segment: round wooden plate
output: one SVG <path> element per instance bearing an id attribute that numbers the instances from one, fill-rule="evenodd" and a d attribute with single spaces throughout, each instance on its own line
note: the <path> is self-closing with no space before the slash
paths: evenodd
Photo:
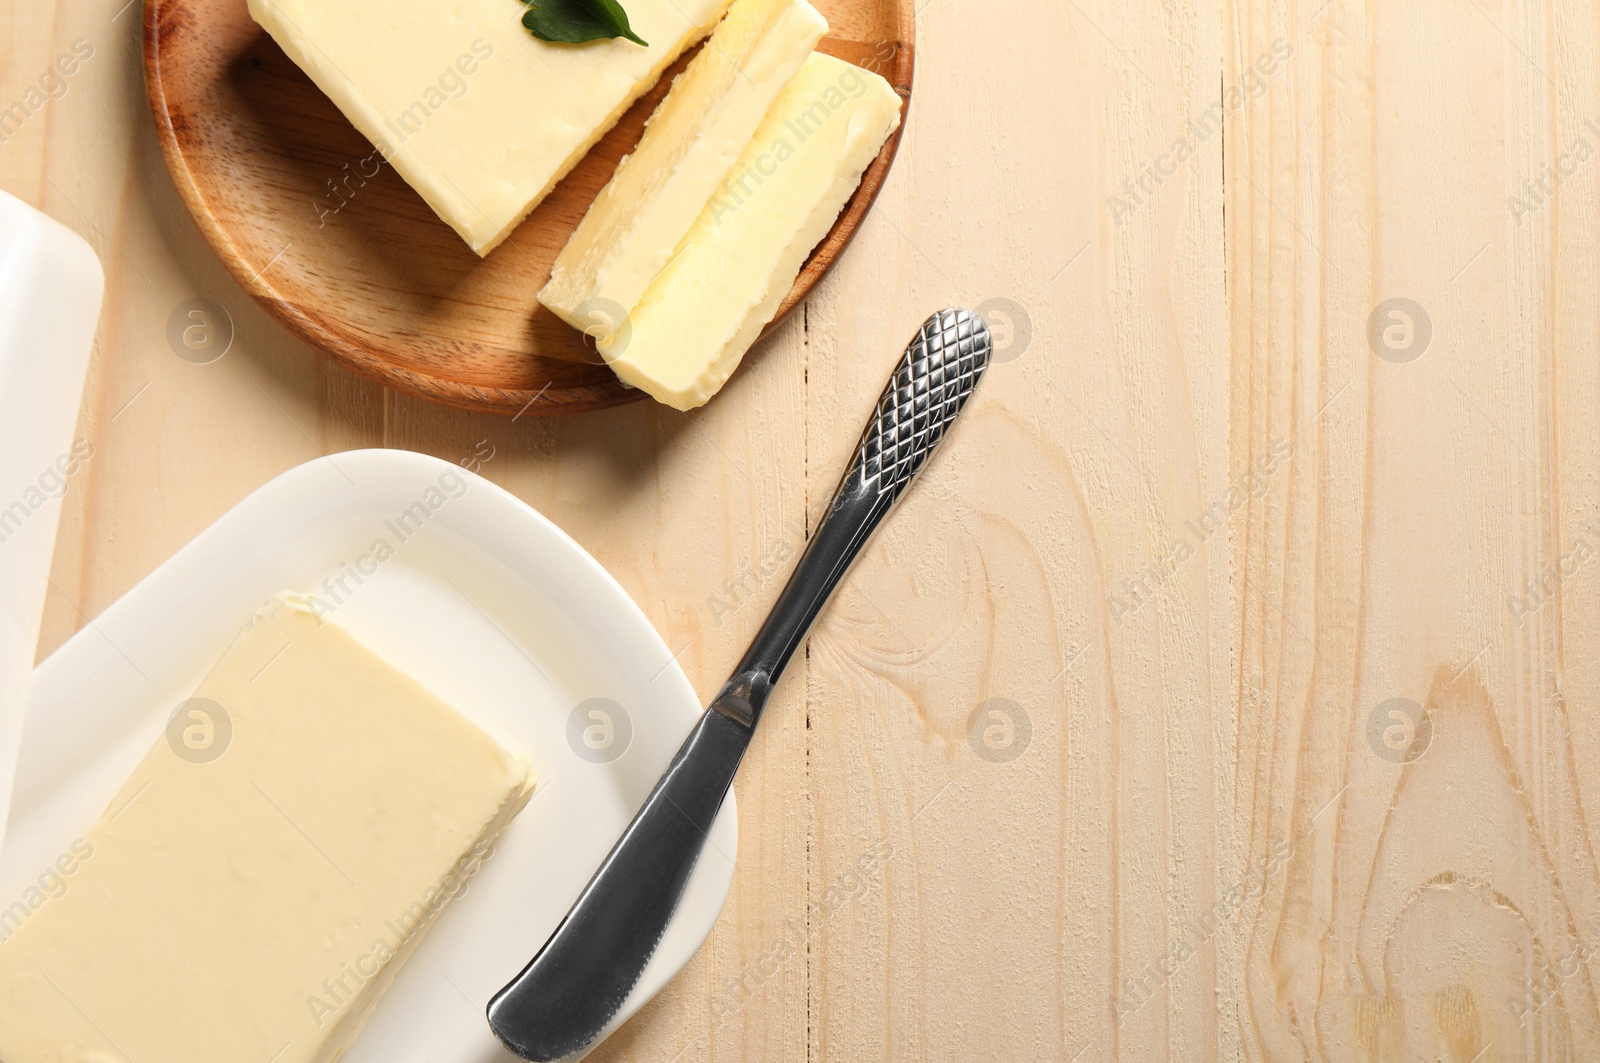
<path id="1" fill-rule="evenodd" d="M 164 157 L 183 201 L 213 248 L 241 285 L 293 333 L 363 375 L 405 392 L 470 410 L 532 415 L 595 409 L 631 401 L 642 393 L 622 387 L 584 337 L 537 303 L 536 297 L 556 256 L 689 57 L 679 60 L 500 247 L 482 260 L 421 200 L 248 14 L 245 0 L 147 0 L 144 6 L 144 55 L 147 89 Z M 914 69 L 913 0 L 813 0 L 832 26 L 821 50 L 882 74 L 908 101 Z M 825 240 L 815 249 L 778 313 L 778 321 L 804 297 L 847 245 L 883 183 L 900 140 L 897 131 L 865 174 L 861 186 Z"/>

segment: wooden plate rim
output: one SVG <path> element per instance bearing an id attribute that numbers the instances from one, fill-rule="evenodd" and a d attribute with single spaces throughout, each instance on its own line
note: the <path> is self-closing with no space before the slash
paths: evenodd
<path id="1" fill-rule="evenodd" d="M 618 380 L 561 388 L 559 401 L 539 403 L 551 386 L 539 390 L 488 388 L 405 368 L 346 338 L 336 329 L 281 296 L 265 276 L 267 270 L 250 268 L 229 232 L 211 212 L 174 130 L 162 75 L 161 53 L 164 16 L 179 0 L 149 0 L 143 6 L 143 64 L 148 100 L 163 158 L 185 208 L 234 280 L 291 333 L 355 372 L 378 383 L 412 395 L 464 410 L 518 416 L 524 413 L 539 415 L 603 409 L 639 400 L 644 393 L 624 386 Z M 902 100 L 902 121 L 862 177 L 861 184 L 825 238 L 812 252 L 763 336 L 767 335 L 808 295 L 850 243 L 877 198 L 896 157 L 908 118 L 915 66 L 915 6 L 908 0 L 896 0 L 900 24 L 890 83 Z"/>

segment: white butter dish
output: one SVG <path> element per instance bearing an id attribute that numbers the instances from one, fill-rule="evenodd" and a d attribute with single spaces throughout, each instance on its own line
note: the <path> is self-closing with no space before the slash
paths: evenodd
<path id="1" fill-rule="evenodd" d="M 453 464 L 403 451 L 368 450 L 339 454 L 292 469 L 252 494 L 120 599 L 38 667 L 25 718 L 10 841 L 0 856 L 0 910 L 26 895 L 92 823 L 225 647 L 266 598 L 285 588 L 315 597 L 331 618 L 449 702 L 532 766 L 540 779 L 534 795 L 405 966 L 342 1063 L 504 1063 L 514 1059 L 490 1032 L 483 1014 L 490 998 L 530 960 L 560 921 L 700 716 L 701 705 L 672 653 L 622 588 L 570 538 L 516 497 Z M 711 930 L 729 891 L 737 843 L 736 810 L 730 796 L 665 938 L 615 1024 L 620 1025 L 687 963 Z"/>
<path id="2" fill-rule="evenodd" d="M 25 697 L 33 668 L 61 504 L 68 480 L 93 453 L 86 441 L 73 439 L 103 292 L 103 273 L 94 252 L 82 238 L 15 197 L 0 190 L 0 844 L 3 839 Z"/>

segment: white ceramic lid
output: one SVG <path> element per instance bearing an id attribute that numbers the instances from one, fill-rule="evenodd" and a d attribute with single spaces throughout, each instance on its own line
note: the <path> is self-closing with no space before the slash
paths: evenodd
<path id="1" fill-rule="evenodd" d="M 7 193 L 0 191 L 0 843 L 9 809 L 21 723 L 36 650 L 62 495 L 93 454 L 91 446 L 73 437 L 103 293 L 103 272 L 91 247 L 75 233 Z"/>

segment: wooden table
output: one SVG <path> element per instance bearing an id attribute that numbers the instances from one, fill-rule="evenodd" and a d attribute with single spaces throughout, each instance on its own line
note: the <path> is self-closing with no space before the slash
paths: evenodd
<path id="1" fill-rule="evenodd" d="M 1600 24 L 1590 3 L 1225 0 L 1152 4 L 1091 0 L 925 0 L 908 137 L 882 199 L 842 264 L 708 408 L 688 416 L 648 404 L 562 420 L 480 418 L 412 401 L 350 376 L 288 338 L 229 281 L 179 206 L 154 144 L 138 67 L 137 11 L 115 0 L 11 1 L 0 14 L 0 107 L 22 96 L 79 39 L 94 56 L 0 148 L 0 183 L 85 234 L 105 261 L 110 283 L 80 430 L 96 449 L 70 489 L 41 652 L 48 653 L 255 486 L 318 454 L 382 444 L 458 459 L 492 447 L 482 472 L 554 518 L 613 571 L 662 631 L 701 693 L 710 695 L 758 623 L 828 494 L 896 352 L 931 308 L 983 304 L 1003 335 L 1000 357 L 959 435 L 843 590 L 778 698 L 738 784 L 743 849 L 731 899 L 709 944 L 681 977 L 595 1057 L 602 1060 L 1498 1060 L 1599 1058 L 1600 875 L 1590 823 L 1600 768 Z M 225 306 L 236 332 L 227 357 L 202 366 L 176 358 L 165 337 L 173 309 L 197 297 Z"/>

